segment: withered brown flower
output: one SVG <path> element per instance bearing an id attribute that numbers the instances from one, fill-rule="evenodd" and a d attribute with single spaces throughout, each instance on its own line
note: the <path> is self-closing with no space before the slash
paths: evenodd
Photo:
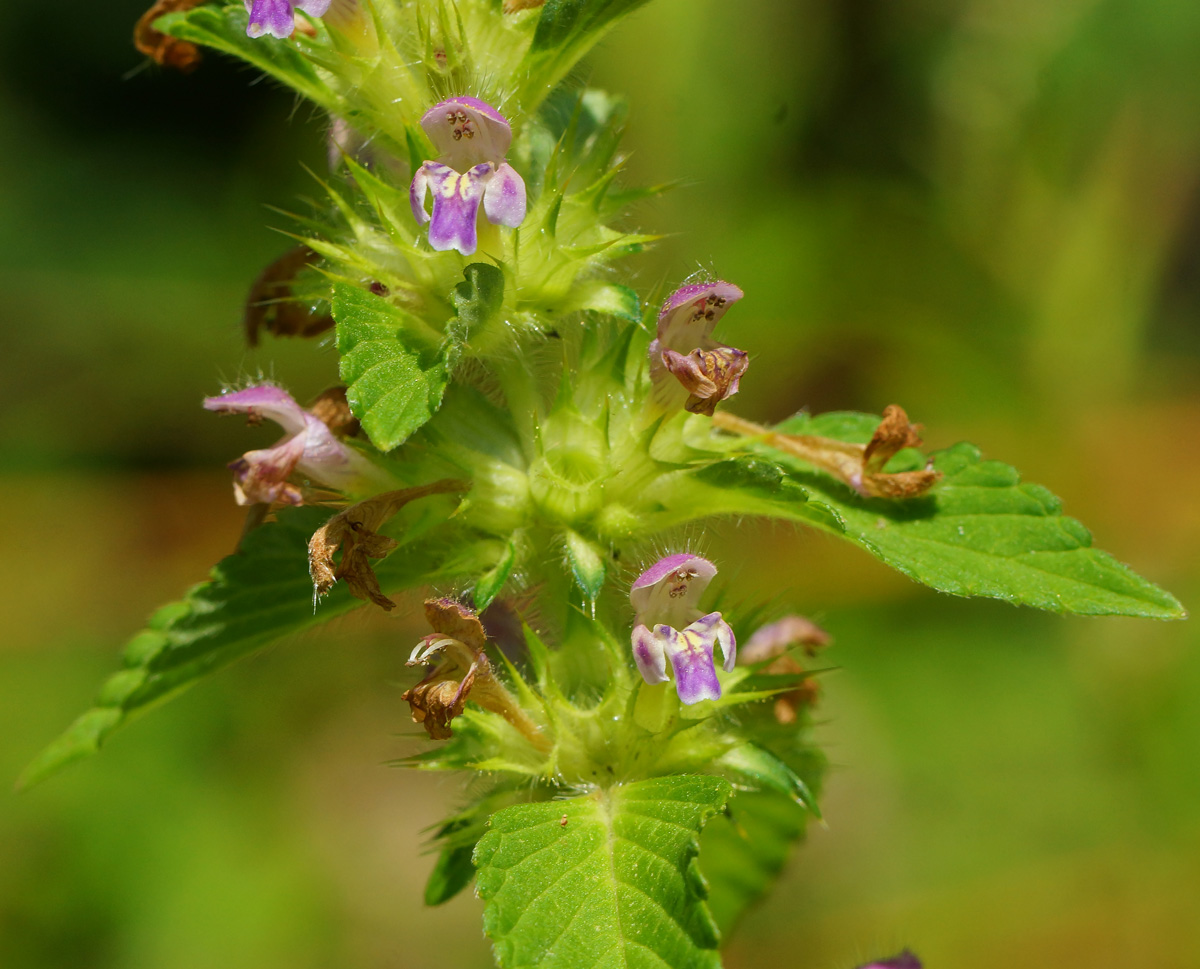
<path id="1" fill-rule="evenodd" d="M 174 12 L 182 12 L 198 6 L 207 0 L 156 0 L 152 7 L 139 18 L 135 27 L 133 40 L 137 49 L 160 65 L 176 69 L 184 73 L 189 73 L 197 67 L 202 59 L 199 49 L 193 44 L 162 33 L 153 27 L 153 23 L 163 15 Z"/>
<path id="2" fill-rule="evenodd" d="M 741 378 L 748 366 L 748 354 L 733 347 L 717 346 L 710 349 L 698 348 L 685 355 L 669 349 L 662 350 L 662 363 L 690 395 L 684 405 L 688 412 L 709 416 L 713 416 L 717 404 L 736 393 Z"/>
<path id="3" fill-rule="evenodd" d="M 840 479 L 865 497 L 904 499 L 918 497 L 929 491 L 942 477 L 941 473 L 928 467 L 919 470 L 889 473 L 883 470 L 889 460 L 903 448 L 920 446 L 919 425 L 910 424 L 905 411 L 897 405 L 888 405 L 871 439 L 865 446 L 818 436 L 783 434 L 725 412 L 718 412 L 713 419 L 717 427 L 743 436 L 760 438 L 767 445 L 795 456 Z"/>
<path id="4" fill-rule="evenodd" d="M 412 651 L 407 665 L 435 664 L 421 681 L 401 696 L 409 704 L 414 722 L 421 724 L 431 739 L 447 739 L 452 736 L 451 721 L 462 714 L 468 698 L 483 708 L 502 716 L 539 750 L 550 750 L 549 741 L 496 676 L 485 652 L 487 636 L 478 615 L 461 603 L 451 598 L 428 599 L 424 605 L 427 621 L 436 632 L 423 638 Z"/>
<path id="5" fill-rule="evenodd" d="M 297 275 L 304 269 L 318 261 L 320 257 L 306 245 L 300 245 L 290 250 L 266 267 L 252 285 L 247 297 L 243 323 L 243 328 L 248 346 L 258 346 L 260 329 L 277 336 L 309 338 L 321 334 L 334 326 L 334 320 L 328 312 L 316 312 L 309 303 L 296 299 L 293 288 Z"/>
<path id="6" fill-rule="evenodd" d="M 371 559 L 380 559 L 399 546 L 395 540 L 379 533 L 381 527 L 409 502 L 430 495 L 467 491 L 469 486 L 466 482 L 450 479 L 444 479 L 427 485 L 382 493 L 353 505 L 334 516 L 311 537 L 309 544 L 309 567 L 316 596 L 325 595 L 339 579 L 345 579 L 352 596 L 373 602 L 386 610 L 394 609 L 395 603 L 383 594 L 371 565 Z M 335 566 L 334 554 L 341 549 L 341 561 Z"/>

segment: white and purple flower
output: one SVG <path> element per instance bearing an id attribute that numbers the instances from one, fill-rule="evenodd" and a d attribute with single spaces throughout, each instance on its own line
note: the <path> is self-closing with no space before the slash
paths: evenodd
<path id="1" fill-rule="evenodd" d="M 732 671 L 736 658 L 736 639 L 731 628 L 718 611 L 706 614 L 697 607 L 698 600 L 718 570 L 708 559 L 688 553 L 679 553 L 659 560 L 632 584 L 630 599 L 636 613 L 632 644 L 636 664 L 644 679 L 649 685 L 668 681 L 667 662 L 669 658 L 680 701 L 686 704 L 721 697 L 721 687 L 715 670 L 714 647 L 720 645 L 725 672 Z"/>
<path id="2" fill-rule="evenodd" d="M 711 332 L 729 307 L 744 296 L 739 287 L 722 281 L 685 285 L 674 292 L 663 305 L 658 318 L 657 337 L 649 346 L 650 373 L 654 388 L 654 399 L 663 410 L 682 405 L 690 412 L 711 416 L 719 402 L 737 393 L 741 376 L 748 367 L 748 356 L 744 351 L 717 343 L 711 339 Z"/>
<path id="3" fill-rule="evenodd" d="M 288 480 L 296 472 L 326 487 L 351 495 L 360 495 L 394 486 L 394 482 L 373 462 L 338 439 L 323 420 L 303 408 L 285 391 L 268 383 L 205 399 L 203 405 L 208 411 L 246 414 L 253 422 L 268 418 L 283 427 L 286 435 L 272 447 L 248 452 L 228 466 L 234 472 L 234 491 L 237 504 L 276 503 L 298 505 L 304 501 L 302 489 Z"/>
<path id="4" fill-rule="evenodd" d="M 247 27 L 247 36 L 255 38 L 268 34 L 280 39 L 288 39 L 295 31 L 295 7 L 315 18 L 324 16 L 331 4 L 332 0 L 243 0 L 250 18 Z"/>
<path id="5" fill-rule="evenodd" d="M 415 173 L 410 188 L 410 205 L 419 226 L 429 224 L 429 244 L 437 251 L 456 250 L 466 257 L 475 253 L 478 243 L 476 226 L 480 204 L 489 223 L 515 228 L 525 219 L 527 200 L 523 178 L 504 160 L 512 139 L 511 126 L 501 113 L 479 99 L 463 96 L 442 101 L 425 113 L 420 122 L 438 153 L 438 161 L 425 161 Z M 432 216 L 425 209 L 426 194 L 432 194 Z"/>

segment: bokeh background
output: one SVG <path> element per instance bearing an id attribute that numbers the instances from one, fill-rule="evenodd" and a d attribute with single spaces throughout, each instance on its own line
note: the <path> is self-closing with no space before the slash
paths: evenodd
<path id="1" fill-rule="evenodd" d="M 756 356 L 736 407 L 748 417 L 903 403 L 936 448 L 967 437 L 1058 493 L 1105 547 L 1195 607 L 1200 591 L 1200 4 L 1178 0 L 657 0 L 615 32 L 590 63 L 591 82 L 631 93 L 632 176 L 684 184 L 639 212 L 647 227 L 673 233 L 635 269 L 644 294 L 703 265 L 742 285 L 749 297 L 727 321 L 727 338 Z M 299 163 L 322 166 L 322 119 L 242 68 L 213 56 L 190 78 L 143 68 L 128 35 L 146 0 L 3 2 L 0 64 L 0 483 L 10 496 L 0 541 L 0 788 L 83 707 L 151 608 L 178 594 L 235 544 L 241 523 L 222 464 L 259 440 L 200 411 L 199 398 L 239 375 L 271 373 L 303 397 L 332 382 L 332 350 L 278 340 L 249 353 L 237 329 L 246 286 L 288 243 L 271 231 L 313 186 Z M 1065 618 L 930 593 L 826 536 L 745 522 L 719 527 L 704 538 L 737 591 L 760 595 L 786 577 L 795 603 L 835 634 L 820 733 L 833 761 L 824 814 L 771 900 L 750 914 L 728 952 L 727 965 L 842 969 L 911 944 L 933 969 L 1200 967 L 1200 626 Z M 426 831 L 461 795 L 460 783 L 386 768 L 412 741 L 402 703 L 409 624 L 361 611 L 240 664 L 125 729 L 100 756 L 25 794 L 0 793 L 0 964 L 9 969 L 397 969 L 491 965 L 473 897 L 422 909 Z"/>

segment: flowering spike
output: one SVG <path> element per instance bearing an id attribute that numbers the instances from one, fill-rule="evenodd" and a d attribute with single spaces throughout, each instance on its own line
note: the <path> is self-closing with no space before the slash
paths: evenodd
<path id="1" fill-rule="evenodd" d="M 705 614 L 697 607 L 699 598 L 717 572 L 716 567 L 705 558 L 686 553 L 664 557 L 640 575 L 631 588 L 630 599 L 637 615 L 632 635 L 632 646 L 636 664 L 645 681 L 650 684 L 666 682 L 666 659 L 670 661 L 680 700 L 686 704 L 721 697 L 721 688 L 715 671 L 714 647 L 720 645 L 724 670 L 731 671 L 736 660 L 736 640 L 731 628 L 718 611 Z"/>
<path id="2" fill-rule="evenodd" d="M 205 399 L 202 406 L 213 412 L 246 414 L 253 422 L 267 418 L 282 426 L 286 436 L 270 448 L 248 452 L 229 465 L 234 474 L 235 497 L 239 505 L 262 503 L 302 504 L 302 490 L 287 480 L 295 471 L 327 487 L 352 495 L 365 493 L 387 486 L 391 478 L 366 457 L 340 441 L 321 418 L 301 408 L 286 391 L 267 383 Z"/>
<path id="3" fill-rule="evenodd" d="M 511 127 L 502 114 L 481 100 L 465 96 L 448 99 L 434 106 L 422 117 L 421 124 L 439 154 L 438 160 L 426 160 L 415 172 L 410 188 L 410 205 L 418 225 L 430 224 L 429 242 L 436 251 L 455 250 L 469 257 L 477 248 L 476 224 L 481 203 L 489 223 L 515 228 L 525 219 L 527 199 L 523 178 L 504 160 L 512 138 Z M 424 209 L 428 193 L 433 192 L 432 217 Z"/>
<path id="4" fill-rule="evenodd" d="M 243 0 L 249 15 L 247 33 L 248 37 L 256 38 L 269 34 L 280 39 L 290 38 L 295 29 L 294 8 L 298 8 L 311 16 L 319 18 L 324 15 L 330 6 L 331 0 Z"/>
<path id="5" fill-rule="evenodd" d="M 721 281 L 699 284 L 689 284 L 678 289 L 665 301 L 658 318 L 657 337 L 649 346 L 650 370 L 656 404 L 665 411 L 681 404 L 690 412 L 712 416 L 718 402 L 738 393 L 740 378 L 748 367 L 748 356 L 744 351 L 719 344 L 711 339 L 711 333 L 730 306 L 742 298 L 743 292 L 735 285 Z"/>

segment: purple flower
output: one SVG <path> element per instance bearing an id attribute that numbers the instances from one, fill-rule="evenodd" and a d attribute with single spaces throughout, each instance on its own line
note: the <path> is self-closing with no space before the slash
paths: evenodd
<path id="1" fill-rule="evenodd" d="M 204 408 L 219 413 L 244 413 L 253 421 L 269 418 L 284 428 L 285 436 L 272 447 L 248 452 L 228 466 L 234 473 L 234 489 L 237 504 L 274 503 L 298 505 L 304 500 L 301 488 L 287 480 L 295 471 L 327 487 L 352 495 L 363 494 L 395 485 L 386 473 L 363 455 L 341 442 L 321 419 L 300 407 L 288 393 L 272 385 L 259 385 L 203 400 Z"/>
<path id="2" fill-rule="evenodd" d="M 706 559 L 686 552 L 664 557 L 640 576 L 631 587 L 630 598 L 636 613 L 632 644 L 636 664 L 646 682 L 652 684 L 668 681 L 666 664 L 669 657 L 680 700 L 690 705 L 704 699 L 717 699 L 722 695 L 714 664 L 714 646 L 720 644 L 725 671 L 732 671 L 736 657 L 736 641 L 732 630 L 718 611 L 705 614 L 696 606 L 700 597 L 718 570 Z"/>
<path id="3" fill-rule="evenodd" d="M 247 35 L 252 38 L 257 38 L 265 34 L 270 34 L 279 39 L 288 39 L 295 30 L 294 11 L 296 7 L 314 17 L 322 17 L 326 12 L 333 0 L 243 0 L 249 15 Z"/>
<path id="4" fill-rule="evenodd" d="M 664 304 L 658 318 L 657 337 L 649 346 L 650 373 L 654 389 L 654 401 L 663 409 L 671 409 L 681 403 L 690 412 L 712 416 L 717 403 L 738 392 L 740 378 L 748 366 L 748 355 L 743 351 L 716 343 L 711 338 L 712 331 L 731 304 L 742 298 L 743 292 L 735 285 L 720 281 L 686 285 L 675 291 Z"/>
<path id="5" fill-rule="evenodd" d="M 922 969 L 922 963 L 910 950 L 906 949 L 894 957 L 863 965 L 858 969 Z"/>
<path id="6" fill-rule="evenodd" d="M 504 159 L 511 142 L 511 127 L 503 115 L 481 100 L 465 96 L 441 101 L 422 116 L 421 124 L 438 153 L 438 161 L 425 161 L 415 173 L 410 188 L 410 204 L 418 225 L 430 224 L 430 246 L 439 251 L 454 249 L 469 257 L 477 248 L 476 222 L 481 201 L 488 222 L 514 228 L 526 218 L 526 194 L 523 179 Z M 425 210 L 425 199 L 432 190 L 432 218 Z"/>

